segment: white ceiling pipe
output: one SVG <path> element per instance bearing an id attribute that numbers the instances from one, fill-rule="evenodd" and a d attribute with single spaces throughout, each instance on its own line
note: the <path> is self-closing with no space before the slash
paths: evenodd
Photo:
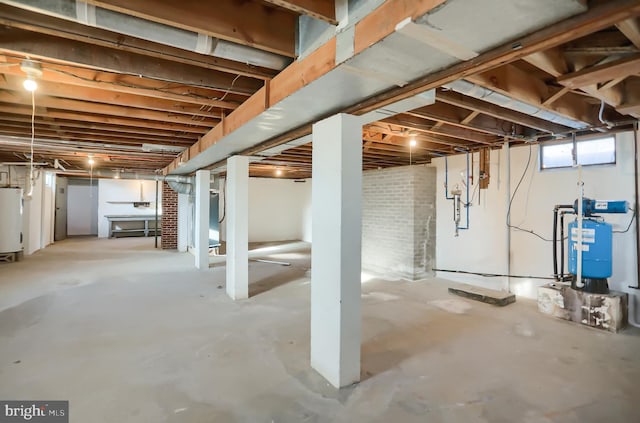
<path id="1" fill-rule="evenodd" d="M 565 117 L 553 112 L 548 111 L 512 98 L 500 93 L 465 80 L 459 80 L 442 86 L 444 88 L 509 109 L 575 129 L 581 129 L 589 126 L 587 123 Z"/>

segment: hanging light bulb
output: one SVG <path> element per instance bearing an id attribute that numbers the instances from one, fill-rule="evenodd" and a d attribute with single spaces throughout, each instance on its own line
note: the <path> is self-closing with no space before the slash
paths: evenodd
<path id="1" fill-rule="evenodd" d="M 36 81 L 30 76 L 24 80 L 23 85 L 23 86 L 27 91 L 32 92 L 36 90 L 38 86 Z"/>
<path id="2" fill-rule="evenodd" d="M 88 160 L 87 160 L 89 165 L 92 166 L 95 164 L 95 159 L 94 161 L 93 155 L 88 155 Z"/>
<path id="3" fill-rule="evenodd" d="M 410 147 L 415 147 L 417 144 L 417 142 L 415 138 L 411 138 L 410 143 L 409 141 Z"/>
<path id="4" fill-rule="evenodd" d="M 276 169 L 276 173 L 275 171 L 276 176 L 281 176 L 282 174 L 282 170 L 280 169 Z"/>
<path id="5" fill-rule="evenodd" d="M 23 87 L 29 92 L 33 92 L 37 89 L 38 85 L 35 79 L 42 77 L 42 70 L 41 65 L 30 60 L 25 60 L 21 62 L 20 67 L 21 69 L 27 76 L 23 83 Z"/>

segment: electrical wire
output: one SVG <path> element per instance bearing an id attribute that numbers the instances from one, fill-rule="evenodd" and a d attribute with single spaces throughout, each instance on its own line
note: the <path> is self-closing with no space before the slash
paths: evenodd
<path id="1" fill-rule="evenodd" d="M 223 185 L 221 189 L 222 201 L 223 199 L 222 212 L 223 214 L 221 219 L 217 220 L 219 224 L 223 222 L 225 220 L 226 214 L 226 179 L 224 179 L 224 181 Z"/>
<path id="2" fill-rule="evenodd" d="M 30 152 L 30 162 L 29 185 L 29 190 L 27 196 L 31 197 L 33 193 L 35 181 L 34 180 L 34 152 L 35 130 L 35 91 L 31 91 L 32 114 L 31 115 L 31 129 Z"/>
<path id="3" fill-rule="evenodd" d="M 633 211 L 633 213 L 632 217 L 627 226 L 625 230 L 619 231 L 613 231 L 613 233 L 624 233 L 628 232 L 635 219 L 636 215 L 636 211 L 630 208 L 629 210 Z"/>
<path id="4" fill-rule="evenodd" d="M 484 277 L 508 277 L 512 278 L 533 279 L 555 280 L 555 278 L 553 277 L 529 276 L 525 275 L 512 275 L 492 273 L 475 272 L 469 271 L 460 270 L 456 270 L 438 269 L 434 268 L 433 271 L 445 272 L 454 273 L 469 274 L 476 275 Z"/>

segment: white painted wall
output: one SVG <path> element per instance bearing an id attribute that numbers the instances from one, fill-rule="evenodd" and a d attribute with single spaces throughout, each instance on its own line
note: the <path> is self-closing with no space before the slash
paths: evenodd
<path id="1" fill-rule="evenodd" d="M 94 235 L 98 235 L 98 201 L 99 197 L 98 188 L 94 181 L 93 185 L 89 180 L 69 179 L 67 194 L 67 235 L 71 236 Z"/>
<path id="2" fill-rule="evenodd" d="M 438 169 L 436 267 L 442 269 L 504 274 L 507 269 L 506 228 L 507 197 L 506 184 L 505 150 L 491 152 L 491 177 L 489 189 L 481 191 L 481 204 L 476 198 L 470 210 L 470 229 L 454 236 L 451 201 L 446 200 L 444 191 L 445 169 L 444 158 L 433 160 Z M 531 148 L 531 163 L 511 206 L 511 224 L 533 231 L 550 240 L 552 234 L 552 212 L 554 205 L 572 203 L 577 197 L 578 169 L 539 170 L 537 145 Z M 584 192 L 587 197 L 606 200 L 627 200 L 634 209 L 633 133 L 617 134 L 617 165 L 583 167 Z M 511 275 L 550 277 L 553 273 L 552 244 L 523 231 L 511 230 Z M 609 281 L 610 288 L 637 294 L 626 286 L 636 284 L 635 223 L 626 234 L 614 234 L 613 257 L 613 274 Z M 525 169 L 529 153 L 529 146 L 510 148 L 511 160 L 510 188 L 512 194 Z M 473 275 L 439 272 L 437 276 L 500 290 L 507 281 L 503 278 L 489 278 Z M 518 279 L 511 278 L 511 290 L 518 295 L 530 298 L 536 298 L 537 287 L 549 281 L 528 278 Z M 449 189 L 457 184 L 461 186 L 461 174 L 466 168 L 465 154 L 449 158 Z M 632 217 L 631 212 L 625 215 L 605 215 L 605 220 L 613 225 L 614 230 L 624 230 Z M 473 174 L 478 175 L 477 166 Z"/>
<path id="3" fill-rule="evenodd" d="M 293 240 L 301 240 L 310 241 L 311 235 L 311 180 L 301 183 L 288 179 L 266 178 L 249 178 L 249 242 L 259 242 Z M 226 217 L 221 226 L 221 238 L 226 241 Z M 225 196 L 221 195 L 221 215 Z"/>
<path id="4" fill-rule="evenodd" d="M 155 215 L 155 196 L 156 182 L 151 180 L 102 179 L 100 179 L 98 186 L 98 195 L 99 199 L 97 212 L 98 218 L 98 237 L 105 238 L 109 236 L 109 225 L 105 215 Z M 150 207 L 135 207 L 130 203 L 135 202 L 142 201 L 150 203 Z M 162 187 L 159 185 L 159 215 L 161 215 L 162 191 Z M 124 205 L 123 202 L 130 202 Z"/>

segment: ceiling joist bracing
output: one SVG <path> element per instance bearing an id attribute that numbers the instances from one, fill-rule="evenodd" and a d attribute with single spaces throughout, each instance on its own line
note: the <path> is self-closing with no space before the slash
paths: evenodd
<path id="1" fill-rule="evenodd" d="M 335 6 L 335 0 L 265 0 L 265 2 L 280 6 L 286 9 L 321 20 L 325 21 L 333 25 L 337 25 Z"/>
<path id="2" fill-rule="evenodd" d="M 98 167 L 147 171 L 174 170 L 183 162 L 200 163 L 198 168 L 217 168 L 224 164 L 224 157 L 214 163 L 202 160 L 201 154 L 238 130 L 246 132 L 247 123 L 288 103 L 289 98 L 337 69 L 345 38 L 333 38 L 302 59 L 294 60 L 297 17 L 301 14 L 336 25 L 336 5 L 334 0 L 226 0 L 218 2 L 125 1 L 121 0 L 89 1 L 63 17 L 18 0 L 0 6 L 0 160 L 27 158 L 31 126 L 31 97 L 20 85 L 25 76 L 20 63 L 28 58 L 42 68 L 35 97 L 35 158 L 50 163 L 57 158 L 65 159 L 71 168 L 86 169 L 86 154 L 99 154 Z M 351 77 L 359 78 L 357 84 L 366 85 L 372 75 L 399 83 L 327 110 L 363 116 L 436 88 L 435 103 L 420 103 L 364 123 L 362 138 L 363 170 L 428 162 L 435 156 L 499 147 L 506 139 L 513 143 L 554 138 L 585 127 L 602 125 L 598 113 L 603 101 L 606 121 L 622 121 L 640 113 L 640 78 L 637 74 L 639 2 L 628 0 L 589 2 L 590 9 L 527 34 L 505 39 L 486 50 L 425 25 L 420 19 L 430 11 L 455 10 L 456 2 L 387 0 L 356 24 L 351 40 L 356 57 L 376 45 L 421 55 L 416 65 L 436 59 L 437 54 L 449 54 L 453 61 L 406 79 L 390 78 L 396 75 L 385 64 L 391 53 L 369 62 L 349 61 Z M 229 154 L 252 155 L 251 175 L 272 177 L 276 168 L 283 172 L 282 177 L 300 178 L 311 176 L 311 137 L 311 125 L 322 117 L 301 106 L 296 112 L 309 118 L 250 144 L 234 145 Z M 253 63 L 257 53 L 274 59 L 277 65 L 270 68 Z M 267 131 L 279 122 L 275 115 L 255 131 Z M 394 62 L 395 68 L 410 68 L 416 64 L 410 58 Z M 386 43 L 395 34 L 406 35 L 401 44 Z M 236 59 L 218 55 L 233 48 Z M 346 96 L 337 86 L 333 99 Z M 501 4 L 496 0 L 488 0 L 485 8 Z M 326 101 L 316 92 L 312 102 Z M 122 26 L 133 22 L 138 26 L 130 30 Z M 576 6 L 574 0 L 558 0 Z"/>

